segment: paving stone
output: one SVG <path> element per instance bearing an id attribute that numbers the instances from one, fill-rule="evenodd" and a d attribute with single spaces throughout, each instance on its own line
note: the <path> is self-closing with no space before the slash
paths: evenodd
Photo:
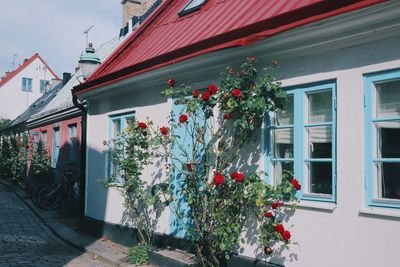
<path id="1" fill-rule="evenodd" d="M 14 193 L 9 191 L 3 184 L 0 184 L 0 267 L 14 266 L 29 267 L 29 266 L 54 267 L 60 266 L 77 267 L 105 267 L 110 265 L 92 258 L 89 253 L 83 253 L 63 242 L 51 233 L 46 227 L 18 197 Z"/>

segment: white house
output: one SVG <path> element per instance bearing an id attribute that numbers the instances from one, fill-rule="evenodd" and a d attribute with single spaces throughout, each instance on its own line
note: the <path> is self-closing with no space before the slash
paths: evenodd
<path id="1" fill-rule="evenodd" d="M 41 57 L 37 53 L 28 59 L 27 59 L 15 70 L 6 74 L 0 81 L 0 117 L 13 120 L 24 111 L 37 99 L 42 96 L 46 89 L 46 85 L 47 83 L 51 84 L 52 80 L 59 79 L 58 77 Z"/>
<path id="2" fill-rule="evenodd" d="M 122 121 L 132 115 L 141 122 L 149 116 L 156 125 L 165 125 L 173 102 L 160 96 L 168 76 L 200 89 L 218 81 L 219 75 L 227 65 L 237 68 L 248 56 L 256 56 L 259 66 L 268 66 L 272 60 L 278 60 L 280 67 L 278 74 L 290 100 L 286 117 L 274 124 L 274 117 L 269 117 L 260 132 L 259 145 L 253 160 L 258 168 L 268 173 L 267 182 L 273 183 L 278 180 L 282 169 L 291 169 L 302 185 L 298 209 L 287 224 L 293 224 L 292 237 L 298 244 L 268 258 L 257 250 L 257 244 L 247 243 L 240 255 L 287 266 L 312 267 L 361 266 L 365 267 L 386 266 L 398 266 L 398 243 L 400 239 L 400 51 L 400 1 L 266 1 L 248 0 L 220 1 L 216 0 L 200 1 L 177 0 L 163 2 L 153 15 L 148 18 L 90 78 L 87 83 L 75 87 L 74 94 L 88 102 L 86 197 L 85 216 L 92 221 L 113 225 L 122 223 L 124 209 L 123 200 L 117 191 L 106 188 L 98 181 L 107 177 L 107 162 L 102 141 L 112 138 L 110 128 L 115 117 Z M 161 218 L 157 232 L 163 234 L 171 234 L 170 215 L 167 209 Z M 151 166 L 145 170 L 144 176 L 151 177 L 157 167 Z M 192 10 L 184 10 L 189 4 Z"/>

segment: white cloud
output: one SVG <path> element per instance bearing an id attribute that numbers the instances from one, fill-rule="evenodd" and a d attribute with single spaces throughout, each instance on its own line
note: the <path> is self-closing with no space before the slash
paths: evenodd
<path id="1" fill-rule="evenodd" d="M 121 21 L 121 5 L 119 0 L 86 0 L 82 1 L 70 0 L 21 0 L 17 1 L 7 1 L 3 3 L 0 12 L 0 32 L 1 36 L 0 43 L 0 75 L 6 71 L 12 69 L 12 62 L 14 53 L 19 55 L 16 61 L 20 62 L 38 52 L 54 71 L 59 75 L 63 72 L 73 72 L 81 53 L 85 46 L 85 38 L 83 31 L 93 24 L 94 27 L 89 34 L 89 40 L 96 47 L 118 34 Z"/>

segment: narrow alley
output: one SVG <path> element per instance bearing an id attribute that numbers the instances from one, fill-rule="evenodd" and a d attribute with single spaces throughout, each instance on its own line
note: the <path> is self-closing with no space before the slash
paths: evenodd
<path id="1" fill-rule="evenodd" d="M 0 184 L 0 267 L 16 266 L 27 267 L 31 266 L 52 267 L 58 266 L 81 267 L 105 267 L 110 265 L 108 265 L 95 259 L 86 253 L 81 252 L 60 240 L 49 231 L 46 227 L 20 199 L 4 185 Z"/>

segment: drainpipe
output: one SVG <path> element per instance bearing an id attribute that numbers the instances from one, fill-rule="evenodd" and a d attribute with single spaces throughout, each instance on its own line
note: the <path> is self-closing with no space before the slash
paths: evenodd
<path id="1" fill-rule="evenodd" d="M 80 160 L 80 168 L 79 197 L 79 215 L 81 219 L 85 216 L 85 207 L 86 173 L 86 152 L 87 124 L 87 110 L 82 103 L 79 102 L 77 96 L 73 94 L 73 98 L 72 98 L 74 106 L 81 110 L 82 112 L 82 118 L 81 141 L 81 148 L 80 153 L 81 151 Z"/>

